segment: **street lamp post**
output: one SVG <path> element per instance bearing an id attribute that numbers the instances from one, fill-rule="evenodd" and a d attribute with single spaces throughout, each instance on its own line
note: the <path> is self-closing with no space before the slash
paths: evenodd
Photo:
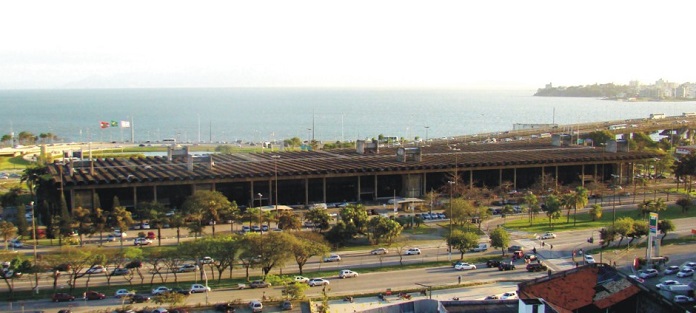
<path id="1" fill-rule="evenodd" d="M 453 181 L 448 181 L 450 192 L 450 197 L 449 206 L 450 210 L 449 219 L 449 225 L 448 246 L 448 257 L 451 262 L 452 249 L 451 242 L 451 237 L 453 224 L 452 219 L 453 221 L 453 185 L 456 183 Z"/>

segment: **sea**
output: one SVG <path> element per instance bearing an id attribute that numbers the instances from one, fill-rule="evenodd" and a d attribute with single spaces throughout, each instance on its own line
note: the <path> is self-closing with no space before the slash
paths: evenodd
<path id="1" fill-rule="evenodd" d="M 251 88 L 174 88 L 160 89 L 0 90 L 0 105 L 2 112 L 0 119 L 0 136 L 25 131 L 36 135 L 50 133 L 57 136 L 59 142 L 155 142 L 174 138 L 177 142 L 206 143 L 261 142 L 281 140 L 297 137 L 304 141 L 310 139 L 329 142 L 376 138 L 380 136 L 428 139 L 511 130 L 514 123 L 531 124 L 564 124 L 646 118 L 653 113 L 663 113 L 669 116 L 696 111 L 696 101 L 666 102 L 625 102 L 592 98 L 548 97 L 533 97 L 535 90 L 371 89 Z M 110 127 L 101 128 L 105 121 Z"/>

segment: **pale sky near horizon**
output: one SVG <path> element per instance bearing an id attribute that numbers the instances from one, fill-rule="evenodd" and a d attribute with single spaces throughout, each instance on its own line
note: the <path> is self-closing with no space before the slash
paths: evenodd
<path id="1" fill-rule="evenodd" d="M 631 79 L 648 84 L 660 79 L 681 83 L 695 80 L 692 23 L 696 5 L 693 1 L 556 1 L 180 1 L 23 1 L 0 2 L 0 89 L 33 88 L 212 87 L 321 87 L 537 89 L 548 83 L 567 86 L 606 83 L 628 84 Z"/>

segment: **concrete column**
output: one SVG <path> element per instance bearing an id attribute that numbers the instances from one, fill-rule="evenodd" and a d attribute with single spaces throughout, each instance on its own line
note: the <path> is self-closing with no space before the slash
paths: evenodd
<path id="1" fill-rule="evenodd" d="M 516 191 L 517 189 L 517 168 L 514 168 L 513 171 L 513 187 Z"/>
<path id="2" fill-rule="evenodd" d="M 157 186 L 153 186 L 153 199 L 154 201 L 158 201 L 157 188 Z"/>
<path id="3" fill-rule="evenodd" d="M 374 195 L 375 199 L 378 198 L 378 179 L 377 175 L 374 175 Z"/>
<path id="4" fill-rule="evenodd" d="M 473 170 L 468 171 L 470 172 L 469 179 L 469 187 L 470 189 L 473 188 Z"/>
<path id="5" fill-rule="evenodd" d="M 585 174 L 585 165 L 583 165 L 585 164 L 581 165 L 581 186 L 584 187 L 585 187 L 585 178 L 584 180 Z"/>
<path id="6" fill-rule="evenodd" d="M 326 193 L 327 195 L 326 188 L 326 177 L 323 177 L 322 180 L 322 193 L 323 195 L 322 200 L 323 198 L 322 202 L 326 203 Z"/>
<path id="7" fill-rule="evenodd" d="M 132 189 L 133 195 L 133 202 L 134 210 L 137 211 L 138 207 L 137 191 L 137 187 L 135 186 L 134 185 Z"/>
<path id="8" fill-rule="evenodd" d="M 502 186 L 503 174 L 503 169 L 501 169 L 503 168 L 499 169 L 499 182 L 498 187 Z"/>
<path id="9" fill-rule="evenodd" d="M 306 177 L 304 181 L 305 183 L 305 205 L 309 205 L 309 199 L 308 201 L 309 193 L 309 179 L 307 178 Z"/>
<path id="10" fill-rule="evenodd" d="M 361 177 L 359 176 L 357 176 L 357 201 L 361 201 Z"/>

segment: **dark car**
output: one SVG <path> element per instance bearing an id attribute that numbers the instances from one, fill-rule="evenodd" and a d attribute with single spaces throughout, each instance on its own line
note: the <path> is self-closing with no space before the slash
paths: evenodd
<path id="1" fill-rule="evenodd" d="M 75 299 L 75 297 L 69 294 L 65 293 L 54 293 L 52 297 L 52 301 L 55 302 L 70 301 L 74 301 Z"/>
<path id="2" fill-rule="evenodd" d="M 228 313 L 234 313 L 235 311 L 234 305 L 231 303 L 219 303 L 214 306 L 214 308 L 216 311 Z"/>
<path id="3" fill-rule="evenodd" d="M 486 263 L 487 267 L 490 268 L 497 267 L 502 263 L 498 260 L 488 260 Z"/>
<path id="4" fill-rule="evenodd" d="M 151 299 L 149 296 L 141 294 L 137 294 L 130 297 L 129 296 L 129 301 L 131 304 L 134 303 L 142 303 L 150 301 Z"/>
<path id="5" fill-rule="evenodd" d="M 526 266 L 526 268 L 529 272 L 533 272 L 544 271 L 548 269 L 546 265 L 539 263 L 531 263 Z"/>
<path id="6" fill-rule="evenodd" d="M 130 271 L 129 269 L 125 268 L 117 268 L 112 271 L 111 276 L 116 276 L 125 275 L 129 273 Z"/>
<path id="7" fill-rule="evenodd" d="M 250 282 L 249 286 L 252 288 L 267 288 L 271 286 L 271 284 L 261 280 L 258 280 Z"/>
<path id="8" fill-rule="evenodd" d="M 516 245 L 508 247 L 507 251 L 509 252 L 522 251 L 524 250 L 522 246 Z"/>
<path id="9" fill-rule="evenodd" d="M 102 300 L 106 298 L 106 295 L 102 293 L 95 291 L 87 291 L 85 294 L 85 298 L 88 300 Z"/>
<path id="10" fill-rule="evenodd" d="M 500 263 L 498 267 L 499 271 L 504 271 L 513 270 L 515 269 L 515 265 L 510 263 Z"/>
<path id="11" fill-rule="evenodd" d="M 63 309 L 61 310 L 60 310 L 56 313 L 72 313 L 72 311 L 68 309 Z"/>
<path id="12" fill-rule="evenodd" d="M 279 308 L 282 310 L 291 310 L 293 309 L 293 305 L 291 301 L 285 300 L 280 303 Z"/>
<path id="13" fill-rule="evenodd" d="M 184 295 L 189 295 L 191 294 L 191 290 L 187 289 L 180 288 L 176 287 L 178 288 L 172 288 L 170 292 L 174 293 L 178 293 Z"/>

